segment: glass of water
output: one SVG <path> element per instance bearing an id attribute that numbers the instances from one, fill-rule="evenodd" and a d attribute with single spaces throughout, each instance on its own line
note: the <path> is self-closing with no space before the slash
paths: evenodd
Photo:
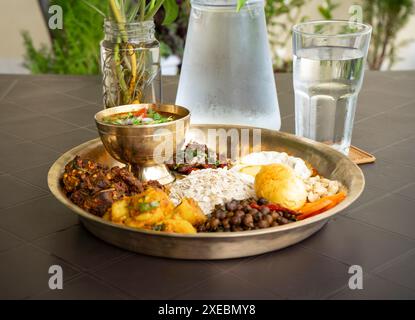
<path id="1" fill-rule="evenodd" d="M 295 125 L 296 135 L 308 138 L 328 144 L 339 151 L 347 155 L 350 147 L 353 124 L 358 94 L 362 84 L 367 53 L 371 35 L 371 26 L 355 22 L 330 20 L 332 21 L 314 21 L 298 24 L 293 27 L 293 77 L 295 96 Z"/>

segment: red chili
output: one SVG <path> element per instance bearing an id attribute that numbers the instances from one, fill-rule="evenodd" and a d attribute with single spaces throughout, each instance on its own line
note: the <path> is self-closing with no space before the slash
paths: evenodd
<path id="1" fill-rule="evenodd" d="M 145 108 L 143 108 L 133 113 L 134 116 L 137 117 L 143 116 L 144 119 L 147 115 L 147 109 Z"/>
<path id="2" fill-rule="evenodd" d="M 260 209 L 261 208 L 257 203 L 253 202 L 250 204 L 250 207 L 256 209 Z"/>

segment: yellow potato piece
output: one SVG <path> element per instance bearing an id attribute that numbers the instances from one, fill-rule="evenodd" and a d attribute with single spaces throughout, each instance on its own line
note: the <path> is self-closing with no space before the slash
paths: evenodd
<path id="1" fill-rule="evenodd" d="M 163 225 L 164 225 L 163 231 L 168 232 L 178 233 L 187 234 L 196 234 L 197 232 L 195 228 L 193 227 L 191 223 L 183 219 L 173 218 L 175 219 L 167 219 L 163 221 Z"/>
<path id="2" fill-rule="evenodd" d="M 204 223 L 207 219 L 206 215 L 203 212 L 200 208 L 198 204 L 194 199 L 188 198 L 184 198 L 180 204 L 174 209 L 174 216 L 178 216 L 187 221 L 194 226 Z"/>
<path id="3" fill-rule="evenodd" d="M 180 205 L 175 208 L 169 197 L 163 190 L 155 188 L 149 188 L 143 193 L 122 199 L 113 203 L 110 211 L 106 216 L 107 219 L 113 222 L 135 228 L 153 230 L 158 229 L 157 227 L 166 232 L 193 234 L 197 232 L 195 226 L 205 222 L 207 218 L 195 200 L 188 198 L 183 199 Z"/>
<path id="4" fill-rule="evenodd" d="M 158 210 L 152 210 L 152 212 L 144 213 L 136 216 L 131 219 L 135 220 L 138 223 L 142 223 L 146 225 L 153 225 L 158 223 L 162 221 L 165 217 L 162 210 L 160 209 L 156 209 Z"/>
<path id="5" fill-rule="evenodd" d="M 152 226 L 150 225 L 146 225 L 145 222 L 141 221 L 136 221 L 135 219 L 129 218 L 124 221 L 124 223 L 125 225 L 133 228 L 144 229 L 151 229 Z"/>
<path id="6" fill-rule="evenodd" d="M 128 208 L 129 200 L 128 198 L 124 198 L 124 199 L 117 201 L 112 204 L 111 211 L 109 215 L 109 220 L 116 223 L 121 223 L 129 217 L 129 210 Z"/>

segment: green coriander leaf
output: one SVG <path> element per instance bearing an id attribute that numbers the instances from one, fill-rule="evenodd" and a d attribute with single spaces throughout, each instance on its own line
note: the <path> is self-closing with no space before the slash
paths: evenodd
<path id="1" fill-rule="evenodd" d="M 139 203 L 139 207 L 138 205 L 139 208 L 138 208 L 140 212 L 146 212 L 151 210 L 152 209 L 149 203 L 145 203 L 145 202 L 143 203 Z"/>
<path id="2" fill-rule="evenodd" d="M 157 120 L 161 120 L 162 118 L 162 116 L 158 113 L 154 113 L 152 116 L 153 119 L 157 121 Z"/>

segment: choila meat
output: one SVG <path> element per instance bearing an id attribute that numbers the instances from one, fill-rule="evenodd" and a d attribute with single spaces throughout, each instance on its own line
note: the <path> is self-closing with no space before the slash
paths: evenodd
<path id="1" fill-rule="evenodd" d="M 140 182 L 132 173 L 125 168 L 115 167 L 109 168 L 91 160 L 85 159 L 77 156 L 65 166 L 65 170 L 61 180 L 63 188 L 70 200 L 80 207 L 97 216 L 103 216 L 111 206 L 113 202 L 122 198 L 125 196 L 129 196 L 143 192 L 148 185 L 162 187 L 157 181 L 153 181 L 145 183 Z"/>

